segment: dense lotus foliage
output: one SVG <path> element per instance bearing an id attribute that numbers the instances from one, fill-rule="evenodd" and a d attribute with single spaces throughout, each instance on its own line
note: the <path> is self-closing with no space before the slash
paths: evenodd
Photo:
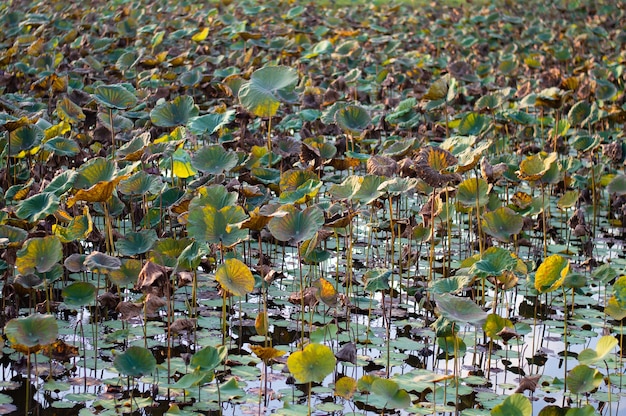
<path id="1" fill-rule="evenodd" d="M 0 4 L 0 266 L 2 281 L 0 414 L 49 412 L 76 415 L 304 414 L 614 415 L 624 413 L 623 321 L 626 317 L 625 226 L 626 10 L 621 2 L 580 0 L 542 2 L 478 1 L 465 4 L 361 2 L 349 5 L 271 0 L 230 2 L 120 0 L 91 2 L 13 0 Z"/>

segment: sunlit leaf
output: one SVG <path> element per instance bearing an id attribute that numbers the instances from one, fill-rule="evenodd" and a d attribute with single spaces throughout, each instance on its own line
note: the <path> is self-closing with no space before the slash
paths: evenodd
<path id="1" fill-rule="evenodd" d="M 93 228 L 92 219 L 88 207 L 83 207 L 83 214 L 76 217 L 71 220 L 67 227 L 63 227 L 53 223 L 52 228 L 53 234 L 59 238 L 64 243 L 86 238 L 87 235 L 92 232 Z"/>
<path id="2" fill-rule="evenodd" d="M 218 348 L 211 346 L 207 346 L 195 352 L 190 361 L 190 365 L 194 368 L 206 372 L 214 370 L 225 358 L 228 352 L 227 348 L 223 346 Z"/>
<path id="3" fill-rule="evenodd" d="M 251 345 L 250 348 L 254 354 L 262 360 L 266 362 L 282 356 L 285 354 L 285 351 L 276 349 L 272 347 L 264 347 L 255 345 Z"/>
<path id="4" fill-rule="evenodd" d="M 580 364 L 592 365 L 599 361 L 604 360 L 607 355 L 618 345 L 618 339 L 614 336 L 609 335 L 605 335 L 599 339 L 596 345 L 595 349 L 586 349 L 580 352 L 578 356 L 578 360 Z"/>
<path id="5" fill-rule="evenodd" d="M 315 206 L 308 207 L 301 211 L 292 205 L 286 205 L 281 208 L 281 212 L 286 212 L 286 214 L 272 218 L 268 225 L 270 231 L 275 238 L 280 241 L 291 241 L 295 243 L 299 243 L 303 241 L 311 239 L 317 231 L 321 228 L 324 223 L 324 216 L 321 210 Z"/>
<path id="6" fill-rule="evenodd" d="M 554 254 L 546 258 L 536 271 L 535 278 L 535 289 L 542 293 L 553 291 L 561 287 L 566 276 L 569 272 L 570 264 L 567 259 L 558 254 Z"/>
<path id="7" fill-rule="evenodd" d="M 254 114 L 260 117 L 271 117 L 275 115 L 279 107 L 281 101 L 288 98 L 295 85 L 298 81 L 298 74 L 295 69 L 285 66 L 268 66 L 257 70 L 251 75 L 250 80 L 242 85 L 239 90 L 239 99 L 244 108 Z"/>
<path id="8" fill-rule="evenodd" d="M 174 175 L 178 177 L 183 179 L 188 178 L 197 174 L 197 170 L 193 167 L 191 158 L 189 154 L 186 150 L 182 148 L 178 148 L 172 155 L 172 168 Z"/>
<path id="9" fill-rule="evenodd" d="M 597 369 L 593 369 L 586 365 L 580 364 L 573 368 L 567 375 L 567 388 L 574 394 L 586 393 L 591 391 L 598 387 L 602 383 L 603 375 Z"/>
<path id="10" fill-rule="evenodd" d="M 501 339 L 499 333 L 506 327 L 510 328 L 514 328 L 513 323 L 509 319 L 503 318 L 496 314 L 493 313 L 488 315 L 486 320 L 483 325 L 483 329 L 486 335 L 493 339 Z"/>
<path id="11" fill-rule="evenodd" d="M 222 244 L 228 247 L 232 246 L 246 238 L 248 234 L 246 230 L 239 229 L 236 224 L 240 223 L 247 218 L 246 214 L 241 206 L 227 206 L 218 210 L 211 206 L 193 208 L 189 213 L 187 228 L 189 236 L 199 241 L 215 244 Z"/>
<path id="12" fill-rule="evenodd" d="M 326 376 L 333 372 L 335 368 L 336 359 L 331 349 L 327 345 L 313 343 L 308 345 L 301 351 L 295 351 L 288 357 L 287 364 L 289 370 L 299 383 L 322 382 Z"/>
<path id="13" fill-rule="evenodd" d="M 217 269 L 215 276 L 216 281 L 226 290 L 235 296 L 243 296 L 251 292 L 254 288 L 255 280 L 248 266 L 244 263 L 237 259 L 231 258 L 233 259 L 228 259 L 221 265 Z"/>
<path id="14" fill-rule="evenodd" d="M 485 205 L 489 202 L 489 186 L 485 180 L 478 178 L 468 178 L 459 184 L 457 190 L 457 200 L 463 205 L 467 207 L 481 207 Z"/>
<path id="15" fill-rule="evenodd" d="M 494 407 L 491 412 L 491 416 L 531 416 L 533 411 L 532 405 L 529 399 L 521 393 L 515 393 L 505 398 L 503 402 Z"/>
<path id="16" fill-rule="evenodd" d="M 19 273 L 26 274 L 36 271 L 40 273 L 44 273 L 52 269 L 56 264 L 62 260 L 63 254 L 61 241 L 55 236 L 48 236 L 40 238 L 32 238 L 26 241 L 21 249 L 17 253 L 16 267 Z"/>

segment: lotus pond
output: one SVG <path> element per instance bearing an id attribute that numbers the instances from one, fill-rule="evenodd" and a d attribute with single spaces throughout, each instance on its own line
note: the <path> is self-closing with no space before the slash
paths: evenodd
<path id="1" fill-rule="evenodd" d="M 2 279 L 0 414 L 66 415 L 325 414 L 344 415 L 407 414 L 511 415 L 626 415 L 623 345 L 626 292 L 624 232 L 626 218 L 625 129 L 626 12 L 623 4 L 611 1 L 495 2 L 453 7 L 439 4 L 391 5 L 380 2 L 354 8 L 288 1 L 228 2 L 118 0 L 89 3 L 14 0 L 0 4 L 0 267 Z"/>

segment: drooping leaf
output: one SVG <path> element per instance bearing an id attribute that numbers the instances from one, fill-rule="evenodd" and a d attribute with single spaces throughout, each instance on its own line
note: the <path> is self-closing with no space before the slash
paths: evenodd
<path id="1" fill-rule="evenodd" d="M 541 293 L 546 293 L 560 288 L 566 276 L 569 272 L 570 263 L 567 259 L 558 254 L 554 254 L 546 258 L 536 271 L 535 278 L 535 289 Z"/>
<path id="2" fill-rule="evenodd" d="M 370 115 L 368 113 L 363 107 L 356 105 L 347 105 L 335 112 L 335 121 L 341 129 L 353 135 L 357 135 L 367 128 L 371 121 Z"/>

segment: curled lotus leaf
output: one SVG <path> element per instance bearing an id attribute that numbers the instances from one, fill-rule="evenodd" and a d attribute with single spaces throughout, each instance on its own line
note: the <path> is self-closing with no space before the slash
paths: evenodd
<path id="1" fill-rule="evenodd" d="M 18 218 L 24 219 L 30 222 L 36 222 L 57 211 L 59 204 L 59 197 L 53 193 L 47 192 L 43 192 L 32 196 L 20 202 L 16 211 L 15 212 Z"/>
<path id="2" fill-rule="evenodd" d="M 433 187 L 439 187 L 448 183 L 458 183 L 461 179 L 460 175 L 453 173 L 447 173 L 446 170 L 457 163 L 457 158 L 449 152 L 441 148 L 437 147 L 428 146 L 421 149 L 417 157 L 416 164 L 417 175 L 429 185 Z"/>
<path id="3" fill-rule="evenodd" d="M 371 118 L 368 112 L 363 107 L 356 105 L 347 105 L 337 110 L 335 114 L 335 121 L 340 128 L 346 132 L 354 135 L 359 134 L 368 127 L 371 121 Z"/>
<path id="4" fill-rule="evenodd" d="M 390 177 L 398 172 L 398 164 L 395 160 L 390 157 L 385 156 L 381 155 L 372 155 L 368 160 L 366 165 L 368 174 Z"/>
<path id="5" fill-rule="evenodd" d="M 27 124 L 9 133 L 9 156 L 20 158 L 24 157 L 28 154 L 35 154 L 38 149 L 41 142 L 44 137 L 44 131 L 36 125 L 32 124 Z"/>
<path id="6" fill-rule="evenodd" d="M 535 276 L 535 289 L 540 293 L 545 293 L 553 291 L 560 288 L 569 272 L 570 266 L 569 260 L 568 260 L 557 253 L 546 258 L 537 269 Z"/>
<path id="7" fill-rule="evenodd" d="M 45 142 L 44 147 L 43 145 L 44 150 L 48 151 L 58 156 L 67 156 L 69 157 L 74 156 L 80 152 L 80 148 L 77 143 L 73 140 L 68 138 L 61 137 L 55 137 Z"/>
<path id="8" fill-rule="evenodd" d="M 78 170 L 78 174 L 74 180 L 74 187 L 77 189 L 87 189 L 101 182 L 107 182 L 111 181 L 115 178 L 117 171 L 117 166 L 114 161 L 100 157 L 92 159 L 82 165 Z"/>
<path id="9" fill-rule="evenodd" d="M 187 126 L 192 133 L 197 134 L 213 134 L 233 121 L 235 114 L 235 110 L 229 110 L 222 113 L 208 114 L 191 118 L 187 124 Z"/>
<path id="10" fill-rule="evenodd" d="M 227 206 L 220 209 L 209 206 L 202 207 L 198 206 L 190 209 L 188 219 L 188 234 L 197 241 L 215 244 L 221 244 L 227 247 L 233 246 L 247 237 L 247 230 L 242 230 L 237 225 L 248 218 L 241 206 Z"/>
<path id="11" fill-rule="evenodd" d="M 121 266 L 121 261 L 119 258 L 115 257 L 96 251 L 94 251 L 85 257 L 84 264 L 87 269 L 95 273 L 107 273 L 113 270 L 118 270 Z"/>
<path id="12" fill-rule="evenodd" d="M 534 155 L 529 156 L 520 162 L 520 168 L 516 173 L 520 179 L 530 181 L 536 181 L 541 179 L 550 169 L 553 163 L 557 161 L 558 154 L 555 152 L 548 154 L 543 154 L 539 153 Z"/>

